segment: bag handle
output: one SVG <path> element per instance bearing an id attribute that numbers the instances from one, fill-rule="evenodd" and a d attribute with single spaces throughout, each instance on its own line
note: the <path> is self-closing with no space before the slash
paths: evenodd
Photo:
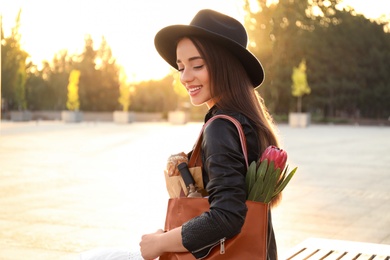
<path id="1" fill-rule="evenodd" d="M 215 120 L 219 118 L 226 119 L 232 122 L 236 127 L 239 133 L 240 143 L 241 141 L 241 146 L 244 156 L 247 167 L 248 169 L 249 165 L 248 162 L 247 149 L 246 142 L 246 138 L 241 125 L 239 121 L 236 119 L 230 116 L 221 114 L 222 115 L 216 115 L 209 119 L 203 126 L 197 140 L 191 156 L 188 165 L 189 167 L 202 166 L 202 162 L 200 154 L 201 149 L 201 145 L 203 138 L 203 133 L 205 128 L 211 123 Z"/>

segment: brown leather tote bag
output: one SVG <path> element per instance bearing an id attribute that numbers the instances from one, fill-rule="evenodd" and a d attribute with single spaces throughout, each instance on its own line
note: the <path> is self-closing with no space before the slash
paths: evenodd
<path id="1" fill-rule="evenodd" d="M 266 260 L 267 252 L 267 243 L 268 219 L 269 205 L 264 203 L 251 201 L 247 200 L 246 203 L 248 210 L 244 224 L 240 233 L 234 237 L 225 241 L 217 244 L 211 250 L 209 254 L 201 259 L 214 260 L 222 260 L 253 259 Z M 168 204 L 165 225 L 166 231 L 179 227 L 187 221 L 209 210 L 208 198 L 198 198 L 180 197 L 169 199 Z M 217 118 L 224 118 L 233 122 L 239 131 L 242 148 L 248 165 L 246 141 L 241 125 L 236 119 L 225 115 L 217 115 L 210 119 L 203 127 L 200 134 L 194 149 L 189 163 L 189 167 L 201 166 L 200 153 L 200 149 L 203 131 L 207 125 Z M 195 259 L 193 255 L 189 252 L 183 253 L 165 253 L 158 259 L 163 260 L 186 260 Z"/>

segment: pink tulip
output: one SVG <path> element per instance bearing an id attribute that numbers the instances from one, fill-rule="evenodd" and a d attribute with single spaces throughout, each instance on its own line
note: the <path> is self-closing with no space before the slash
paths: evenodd
<path id="1" fill-rule="evenodd" d="M 275 146 L 270 146 L 266 148 L 266 149 L 263 153 L 260 159 L 260 162 L 265 161 L 263 160 L 267 159 L 269 164 L 272 160 L 274 163 L 274 168 L 276 169 L 278 168 L 282 170 L 284 169 L 286 164 L 287 158 L 287 154 L 284 150 L 279 148 Z"/>

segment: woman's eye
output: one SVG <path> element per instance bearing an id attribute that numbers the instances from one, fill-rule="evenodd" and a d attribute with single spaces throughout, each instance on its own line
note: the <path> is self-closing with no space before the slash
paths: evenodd
<path id="1" fill-rule="evenodd" d="M 194 69 L 198 70 L 203 68 L 204 66 L 204 64 L 196 66 L 193 66 L 193 70 Z M 182 72 L 186 69 L 184 68 L 180 68 L 179 66 L 178 71 L 178 72 Z"/>

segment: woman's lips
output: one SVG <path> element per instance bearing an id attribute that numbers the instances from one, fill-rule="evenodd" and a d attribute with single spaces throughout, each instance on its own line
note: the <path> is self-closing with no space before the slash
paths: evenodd
<path id="1" fill-rule="evenodd" d="M 189 95 L 193 96 L 199 93 L 201 88 L 202 87 L 190 87 L 192 88 L 188 88 L 188 91 Z"/>

